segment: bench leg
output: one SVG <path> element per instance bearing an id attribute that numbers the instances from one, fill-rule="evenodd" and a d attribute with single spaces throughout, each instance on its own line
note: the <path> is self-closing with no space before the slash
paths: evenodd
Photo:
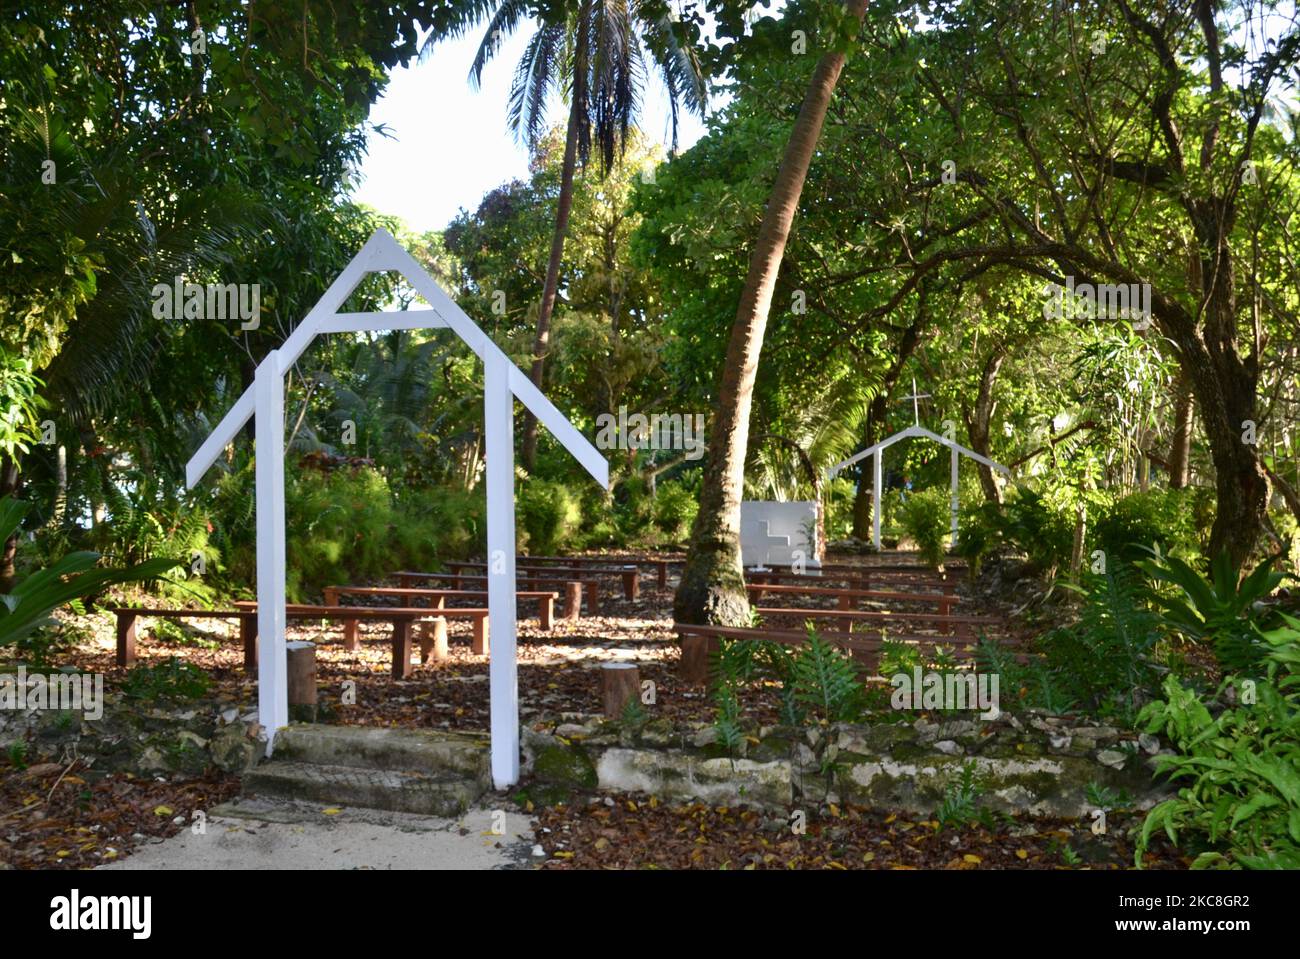
<path id="1" fill-rule="evenodd" d="M 542 631 L 549 631 L 553 628 L 554 606 L 554 596 L 548 595 L 539 598 L 539 626 Z"/>
<path id="2" fill-rule="evenodd" d="M 411 631 L 412 623 L 410 619 L 398 619 L 393 621 L 392 638 L 392 677 L 398 679 L 409 679 L 412 673 L 411 661 Z"/>
<path id="3" fill-rule="evenodd" d="M 427 663 L 432 658 L 434 662 L 445 661 L 448 657 L 448 641 L 447 622 L 444 617 L 440 617 L 421 623 L 419 627 L 419 645 L 421 653 L 421 663 Z"/>
<path id="4" fill-rule="evenodd" d="M 683 682 L 693 685 L 703 685 L 708 683 L 710 675 L 710 663 L 712 656 L 718 645 L 717 638 L 691 635 L 681 638 L 681 649 L 679 667 L 679 676 Z"/>
<path id="5" fill-rule="evenodd" d="M 845 595 L 838 596 L 838 609 L 847 611 L 852 609 L 853 607 L 852 597 Z"/>
<path id="6" fill-rule="evenodd" d="M 598 615 L 600 610 L 599 593 L 599 582 L 593 579 L 585 582 L 584 586 L 586 594 L 586 601 L 589 615 Z"/>
<path id="7" fill-rule="evenodd" d="M 565 594 L 564 617 L 567 621 L 576 622 L 580 617 L 582 583 L 570 581 L 565 583 Z"/>
<path id="8" fill-rule="evenodd" d="M 118 612 L 117 617 L 117 665 L 123 667 L 133 665 L 136 659 L 136 634 L 138 615 Z"/>
<path id="9" fill-rule="evenodd" d="M 639 597 L 639 577 L 637 569 L 625 570 L 622 575 L 625 600 L 634 601 Z"/>
<path id="10" fill-rule="evenodd" d="M 356 651 L 358 647 L 358 621 L 355 619 L 348 619 L 343 622 L 344 630 L 344 648 L 348 651 Z"/>
<path id="11" fill-rule="evenodd" d="M 668 570 L 666 562 L 661 561 L 657 563 L 658 585 L 661 588 L 666 588 L 668 584 Z"/>
<path id="12" fill-rule="evenodd" d="M 257 672 L 258 654 L 258 623 L 256 615 L 246 615 L 240 617 L 240 632 L 243 650 L 245 672 L 251 674 Z"/>
<path id="13" fill-rule="evenodd" d="M 489 651 L 489 629 L 488 616 L 478 616 L 473 621 L 472 653 L 476 655 L 487 655 Z"/>

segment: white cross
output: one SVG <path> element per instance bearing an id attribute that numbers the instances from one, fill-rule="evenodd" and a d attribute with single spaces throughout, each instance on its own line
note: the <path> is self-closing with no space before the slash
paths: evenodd
<path id="1" fill-rule="evenodd" d="M 898 401 L 912 400 L 914 408 L 914 417 L 915 425 L 919 426 L 919 399 L 924 398 L 930 398 L 931 394 L 918 394 L 915 379 L 913 376 L 912 383 L 912 395 L 903 397 Z"/>
<path id="2" fill-rule="evenodd" d="M 763 520 L 747 524 L 742 532 L 742 539 L 747 541 L 754 545 L 762 547 L 763 551 L 762 563 L 766 563 L 768 558 L 768 547 L 775 546 L 781 546 L 790 547 L 790 536 L 771 535 L 769 521 Z M 744 532 L 748 530 L 748 536 Z"/>

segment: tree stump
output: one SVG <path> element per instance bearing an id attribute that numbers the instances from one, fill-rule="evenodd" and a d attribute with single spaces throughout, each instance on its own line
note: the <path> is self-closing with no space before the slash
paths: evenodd
<path id="1" fill-rule="evenodd" d="M 566 621 L 577 621 L 580 617 L 582 598 L 582 583 L 575 581 L 569 581 L 564 584 L 564 593 L 565 599 L 563 616 Z"/>
<path id="2" fill-rule="evenodd" d="M 317 702 L 316 647 L 314 643 L 305 641 L 294 641 L 286 644 L 286 656 L 287 696 L 291 717 L 303 721 L 315 721 Z"/>
<path id="3" fill-rule="evenodd" d="M 609 719 L 618 719 L 629 701 L 640 697 L 640 677 L 638 665 L 630 663 L 608 663 L 601 666 L 601 681 L 604 716 Z"/>
<path id="4" fill-rule="evenodd" d="M 419 643 L 422 663 L 427 663 L 432 655 L 433 662 L 442 661 L 448 658 L 448 638 L 447 621 L 445 617 L 438 617 L 431 620 L 424 621 L 418 624 L 419 636 Z"/>

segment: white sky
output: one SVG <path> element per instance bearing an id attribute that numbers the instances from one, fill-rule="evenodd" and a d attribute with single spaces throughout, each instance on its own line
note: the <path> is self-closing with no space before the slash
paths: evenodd
<path id="1" fill-rule="evenodd" d="M 507 128 L 506 113 L 510 83 L 531 32 L 530 25 L 512 35 L 484 71 L 481 89 L 472 90 L 466 78 L 480 39 L 477 33 L 438 45 L 426 61 L 392 71 L 385 96 L 371 109 L 371 123 L 386 124 L 393 139 L 370 133 L 368 155 L 363 162 L 354 199 L 402 219 L 415 232 L 443 228 L 461 207 L 473 210 L 487 191 L 513 178 L 528 175 L 528 150 L 517 144 Z M 643 98 L 642 128 L 651 136 L 670 143 L 669 115 L 660 82 L 654 77 Z M 705 132 L 701 121 L 684 115 L 679 125 L 679 149 L 686 149 Z M 564 106 L 556 99 L 549 114 L 554 126 L 565 120 Z"/>

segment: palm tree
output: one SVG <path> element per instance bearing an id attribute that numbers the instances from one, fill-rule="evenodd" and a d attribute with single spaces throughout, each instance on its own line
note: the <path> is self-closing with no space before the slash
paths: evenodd
<path id="1" fill-rule="evenodd" d="M 638 0 L 580 0 L 559 19 L 541 19 L 515 71 L 508 103 L 508 121 L 513 133 L 535 151 L 546 129 L 546 110 L 551 93 L 566 94 L 569 108 L 554 231 L 538 315 L 530 377 L 540 389 L 572 200 L 576 164 L 588 165 L 593 146 L 599 153 L 602 171 L 609 171 L 625 146 L 629 129 L 639 114 L 643 90 L 651 68 L 657 71 L 665 86 L 671 112 L 672 150 L 676 151 L 679 116 L 682 109 L 702 117 L 707 105 L 708 85 L 694 47 L 678 38 L 673 23 L 657 5 Z M 448 33 L 454 36 L 467 32 L 486 19 L 487 25 L 470 71 L 470 84 L 477 89 L 486 63 L 498 52 L 505 37 L 536 15 L 536 5 L 518 0 L 486 0 L 471 5 Z M 537 421 L 526 413 L 522 461 L 531 471 L 536 451 Z M 429 36 L 422 52 L 427 54 L 437 36 Z"/>
<path id="2" fill-rule="evenodd" d="M 728 346 L 709 445 L 709 455 L 686 563 L 674 601 L 674 615 L 678 622 L 745 625 L 749 618 L 749 606 L 743 579 L 739 538 L 740 512 L 753 392 L 771 301 L 793 221 L 820 132 L 845 59 L 845 53 L 834 48 L 820 58 L 811 79 L 774 182 L 755 243 Z M 846 10 L 859 24 L 863 20 L 867 0 L 847 0 Z"/>

